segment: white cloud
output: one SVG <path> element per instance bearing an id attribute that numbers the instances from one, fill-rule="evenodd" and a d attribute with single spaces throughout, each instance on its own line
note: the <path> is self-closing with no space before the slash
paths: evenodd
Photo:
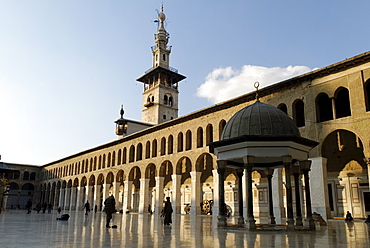
<path id="1" fill-rule="evenodd" d="M 217 103 L 245 94 L 254 91 L 254 84 L 257 80 L 260 84 L 259 89 L 267 86 L 305 73 L 312 70 L 306 66 L 289 66 L 285 68 L 276 67 L 270 68 L 259 66 L 249 65 L 245 65 L 240 69 L 234 69 L 230 67 L 214 69 L 211 73 L 208 74 L 204 82 L 197 90 L 197 97 L 207 98 L 211 103 Z"/>

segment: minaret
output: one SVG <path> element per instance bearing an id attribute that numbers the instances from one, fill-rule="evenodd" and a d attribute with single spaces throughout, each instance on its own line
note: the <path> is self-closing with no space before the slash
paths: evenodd
<path id="1" fill-rule="evenodd" d="M 146 71 L 144 75 L 136 80 L 144 84 L 144 88 L 142 104 L 142 121 L 148 123 L 159 124 L 178 117 L 178 82 L 186 78 L 184 75 L 178 74 L 177 70 L 169 66 L 169 61 L 171 50 L 171 46 L 167 46 L 169 38 L 169 33 L 165 30 L 164 23 L 166 17 L 163 11 L 163 4 L 161 10 L 161 11 L 158 15 L 158 27 L 157 34 L 155 34 L 155 46 L 152 47 L 153 61 L 152 68 Z"/>
<path id="2" fill-rule="evenodd" d="M 127 133 L 127 120 L 123 118 L 124 112 L 123 105 L 121 105 L 120 115 L 121 117 L 115 121 L 116 125 L 116 135 L 117 135 L 119 139 L 125 137 Z"/>

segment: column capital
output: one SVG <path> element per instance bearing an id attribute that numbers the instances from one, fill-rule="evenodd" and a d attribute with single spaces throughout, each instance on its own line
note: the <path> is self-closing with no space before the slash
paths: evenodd
<path id="1" fill-rule="evenodd" d="M 310 170 L 312 161 L 310 160 L 302 160 L 304 161 L 299 161 L 300 167 L 303 172 L 311 171 Z"/>
<path id="2" fill-rule="evenodd" d="M 226 168 L 227 162 L 227 160 L 217 160 L 217 169 L 219 169 Z"/>
<path id="3" fill-rule="evenodd" d="M 269 177 L 272 178 L 273 177 L 274 169 L 268 168 L 267 170 L 266 168 L 266 173 L 268 179 Z"/>
<path id="4" fill-rule="evenodd" d="M 243 159 L 243 161 L 245 165 L 252 164 L 252 165 L 254 164 L 255 156 L 244 156 Z"/>
<path id="5" fill-rule="evenodd" d="M 292 161 L 292 156 L 290 155 L 285 155 L 281 157 L 284 165 L 288 165 L 289 164 L 290 165 Z"/>

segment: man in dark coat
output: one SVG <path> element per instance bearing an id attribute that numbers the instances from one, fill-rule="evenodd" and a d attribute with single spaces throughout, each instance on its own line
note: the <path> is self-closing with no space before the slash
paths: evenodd
<path id="1" fill-rule="evenodd" d="M 165 205 L 163 212 L 164 212 L 164 225 L 168 225 L 172 224 L 172 211 L 173 213 L 172 205 L 170 201 L 170 197 L 166 197 L 167 202 L 166 200 Z"/>
<path id="2" fill-rule="evenodd" d="M 30 214 L 31 213 L 32 205 L 32 201 L 29 199 L 27 202 L 26 206 L 27 212 L 27 214 Z"/>
<path id="3" fill-rule="evenodd" d="M 110 220 L 112 219 L 112 215 L 115 211 L 115 200 L 113 195 L 110 195 L 104 202 L 104 210 L 107 216 L 106 223 L 106 227 L 109 228 Z"/>
<path id="4" fill-rule="evenodd" d="M 87 201 L 84 206 L 85 210 L 85 215 L 89 215 L 88 214 L 90 211 L 90 205 L 88 201 Z"/>

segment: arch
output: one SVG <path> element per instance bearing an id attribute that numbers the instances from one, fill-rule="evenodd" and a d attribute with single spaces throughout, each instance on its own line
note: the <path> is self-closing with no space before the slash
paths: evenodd
<path id="1" fill-rule="evenodd" d="M 106 164 L 106 154 L 103 154 L 102 165 L 103 170 L 104 169 Z"/>
<path id="2" fill-rule="evenodd" d="M 132 145 L 130 146 L 129 155 L 129 163 L 132 162 L 134 162 L 135 153 L 135 149 L 134 145 Z"/>
<path id="3" fill-rule="evenodd" d="M 112 159 L 111 157 L 112 161 L 111 165 L 112 163 L 112 167 L 113 166 L 117 165 L 115 164 L 116 162 L 116 153 L 114 150 L 112 153 Z"/>
<path id="4" fill-rule="evenodd" d="M 164 177 L 164 185 L 166 185 L 171 181 L 172 181 L 173 168 L 172 164 L 169 160 L 165 160 L 161 165 L 159 169 L 159 175 L 160 177 Z"/>
<path id="5" fill-rule="evenodd" d="M 206 145 L 207 145 L 212 142 L 213 142 L 213 128 L 212 124 L 208 124 L 206 127 Z"/>
<path id="6" fill-rule="evenodd" d="M 80 186 L 79 185 L 79 179 L 77 178 L 75 178 L 73 182 L 73 186 L 76 187 Z"/>
<path id="7" fill-rule="evenodd" d="M 103 156 L 99 155 L 98 169 L 99 169 L 103 168 L 101 167 L 102 163 L 102 157 Z"/>
<path id="8" fill-rule="evenodd" d="M 168 105 L 172 107 L 173 105 L 173 98 L 171 95 L 169 98 L 169 103 L 168 101 L 169 104 Z"/>
<path id="9" fill-rule="evenodd" d="M 103 185 L 104 183 L 104 175 L 101 173 L 100 173 L 97 178 L 96 184 L 99 185 Z"/>
<path id="10" fill-rule="evenodd" d="M 222 133 L 226 125 L 226 122 L 223 118 L 219 123 L 219 137 L 218 137 L 220 141 L 222 134 Z"/>
<path id="11" fill-rule="evenodd" d="M 120 165 L 122 162 L 122 151 L 123 150 L 119 149 L 117 155 L 117 165 Z"/>
<path id="12" fill-rule="evenodd" d="M 192 134 L 190 130 L 189 129 L 186 133 L 185 149 L 186 150 L 191 150 L 192 146 Z"/>
<path id="13" fill-rule="evenodd" d="M 178 132 L 177 141 L 177 150 L 178 152 L 182 152 L 183 150 L 183 146 L 184 142 L 183 139 L 184 141 L 183 137 L 183 133 L 181 131 L 179 134 Z"/>
<path id="14" fill-rule="evenodd" d="M 90 163 L 89 172 L 93 171 L 93 169 L 94 161 L 92 157 L 90 159 Z"/>
<path id="15" fill-rule="evenodd" d="M 336 118 L 341 118 L 346 117 L 351 115 L 351 111 L 350 102 L 349 93 L 348 89 L 343 87 L 339 87 L 336 92 L 335 95 L 335 104 Z"/>
<path id="16" fill-rule="evenodd" d="M 142 156 L 143 152 L 142 143 L 140 143 L 137 145 L 136 156 L 136 161 L 138 161 L 142 160 Z"/>
<path id="17" fill-rule="evenodd" d="M 89 179 L 89 181 L 88 185 L 90 186 L 94 186 L 95 184 L 95 175 L 91 175 Z"/>
<path id="18" fill-rule="evenodd" d="M 97 158 L 95 155 L 94 160 L 94 165 L 93 170 L 95 171 L 97 168 Z"/>
<path id="19" fill-rule="evenodd" d="M 148 141 L 146 142 L 145 153 L 145 157 L 146 159 L 150 158 L 150 141 Z"/>
<path id="20" fill-rule="evenodd" d="M 298 99 L 293 102 L 293 119 L 297 127 L 301 127 L 305 126 L 305 119 L 304 102 L 300 99 Z"/>
<path id="21" fill-rule="evenodd" d="M 164 95 L 164 105 L 167 105 L 168 103 L 168 96 L 166 95 Z"/>
<path id="22" fill-rule="evenodd" d="M 176 165 L 176 169 L 175 172 L 177 175 L 181 175 L 181 184 L 182 184 L 186 183 L 184 182 L 191 179 L 190 173 L 192 170 L 192 165 L 191 160 L 187 157 L 183 157 L 179 159 Z"/>
<path id="23" fill-rule="evenodd" d="M 140 188 L 140 184 L 141 172 L 140 168 L 138 166 L 134 166 L 130 171 L 128 176 L 128 180 L 133 182 L 133 184 L 135 187 L 136 188 Z"/>
<path id="24" fill-rule="evenodd" d="M 320 93 L 316 98 L 316 108 L 317 122 L 324 122 L 329 120 L 333 120 L 332 100 L 331 102 L 331 100 L 326 93 Z"/>
<path id="25" fill-rule="evenodd" d="M 155 138 L 152 143 L 152 157 L 157 157 L 157 141 Z"/>
<path id="26" fill-rule="evenodd" d="M 112 184 L 114 181 L 114 176 L 112 172 L 109 172 L 106 177 L 106 184 Z"/>
<path id="27" fill-rule="evenodd" d="M 286 114 L 288 114 L 287 107 L 287 105 L 283 103 L 281 103 L 276 107 L 285 113 Z"/>
<path id="28" fill-rule="evenodd" d="M 127 151 L 126 147 L 125 147 L 122 152 L 122 164 L 126 164 L 127 162 Z"/>
<path id="29" fill-rule="evenodd" d="M 18 184 L 14 182 L 11 182 L 9 188 L 10 186 L 10 190 L 18 190 L 20 188 Z"/>
<path id="30" fill-rule="evenodd" d="M 30 183 L 24 183 L 26 184 L 22 185 L 21 190 L 25 190 L 32 191 L 34 190 L 34 185 Z"/>
<path id="31" fill-rule="evenodd" d="M 23 174 L 23 180 L 29 180 L 29 172 L 27 171 L 26 170 Z"/>
<path id="32" fill-rule="evenodd" d="M 365 103 L 366 107 L 366 111 L 370 111 L 370 79 L 369 79 L 365 82 L 364 87 Z"/>
<path id="33" fill-rule="evenodd" d="M 168 152 L 167 150 L 168 154 L 173 154 L 173 136 L 171 135 L 169 135 L 168 140 Z"/>
<path id="34" fill-rule="evenodd" d="M 197 159 L 195 165 L 195 171 L 202 172 L 203 172 L 207 170 L 211 171 L 211 174 L 214 168 L 215 170 L 212 156 L 208 153 L 202 153 Z"/>
<path id="35" fill-rule="evenodd" d="M 156 186 L 156 184 L 155 177 L 157 176 L 156 171 L 156 165 L 154 163 L 150 163 L 150 165 L 149 163 L 145 170 L 145 175 L 144 175 L 146 179 L 149 179 L 149 187 L 152 188 Z"/>
<path id="36" fill-rule="evenodd" d="M 339 129 L 334 131 L 327 135 L 322 144 L 321 148 L 321 152 L 323 157 L 327 158 L 327 172 L 335 172 L 340 173 L 350 161 L 355 160 L 359 164 L 365 169 L 367 168 L 364 160 L 365 156 L 363 152 L 363 144 L 361 140 L 357 135 L 350 131 L 341 129 Z"/>
<path id="37" fill-rule="evenodd" d="M 87 181 L 88 183 L 86 176 L 84 176 L 81 180 L 80 186 L 83 187 L 87 186 Z"/>
<path id="38" fill-rule="evenodd" d="M 163 137 L 161 139 L 161 146 L 160 153 L 161 155 L 165 155 L 166 151 L 166 139 L 167 138 Z"/>
<path id="39" fill-rule="evenodd" d="M 116 178 L 116 182 L 120 182 L 122 185 L 125 179 L 124 176 L 124 172 L 123 170 L 119 170 L 117 173 Z"/>
<path id="40" fill-rule="evenodd" d="M 203 129 L 202 127 L 198 127 L 197 132 L 197 148 L 203 147 Z"/>

